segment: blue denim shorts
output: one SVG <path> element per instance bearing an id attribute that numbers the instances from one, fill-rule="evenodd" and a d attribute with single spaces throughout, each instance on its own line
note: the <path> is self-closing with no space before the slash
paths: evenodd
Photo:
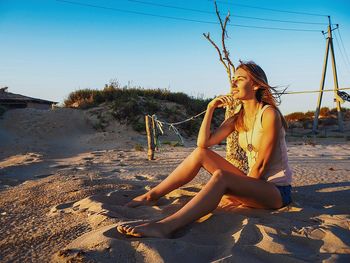
<path id="1" fill-rule="evenodd" d="M 280 192 L 282 199 L 283 207 L 288 205 L 292 202 L 291 193 L 291 189 L 292 189 L 291 185 L 284 186 L 280 186 L 276 185 L 277 188 Z"/>

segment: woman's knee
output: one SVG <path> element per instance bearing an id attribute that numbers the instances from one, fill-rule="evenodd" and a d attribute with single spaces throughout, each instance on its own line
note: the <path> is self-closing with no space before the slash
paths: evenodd
<path id="1" fill-rule="evenodd" d="M 198 147 L 193 151 L 193 155 L 194 154 L 198 157 L 203 157 L 208 154 L 208 152 L 212 151 L 211 150 L 207 148 Z"/>
<path id="2" fill-rule="evenodd" d="M 228 176 L 227 175 L 223 170 L 219 169 L 217 169 L 217 170 L 213 172 L 212 176 L 212 180 L 217 183 L 225 184 Z"/>
<path id="3" fill-rule="evenodd" d="M 204 153 L 210 150 L 207 148 L 200 147 L 196 147 L 194 151 L 194 152 L 199 153 Z"/>

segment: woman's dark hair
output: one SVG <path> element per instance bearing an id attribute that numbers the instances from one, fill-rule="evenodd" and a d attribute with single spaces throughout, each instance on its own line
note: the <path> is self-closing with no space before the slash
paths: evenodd
<path id="1" fill-rule="evenodd" d="M 236 68 L 245 70 L 253 82 L 253 84 L 259 87 L 256 93 L 256 99 L 264 105 L 270 105 L 276 109 L 279 113 L 281 117 L 282 124 L 285 129 L 288 127 L 287 123 L 277 106 L 280 104 L 280 97 L 284 92 L 279 92 L 276 88 L 269 85 L 267 77 L 265 73 L 261 67 L 252 61 L 244 62 L 240 60 L 240 65 Z M 237 117 L 236 125 L 236 129 L 241 130 L 241 129 L 246 130 L 246 128 L 244 124 L 243 111 L 241 110 Z"/>

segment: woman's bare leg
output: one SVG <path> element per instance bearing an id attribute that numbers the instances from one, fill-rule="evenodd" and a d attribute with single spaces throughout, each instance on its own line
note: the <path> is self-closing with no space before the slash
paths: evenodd
<path id="1" fill-rule="evenodd" d="M 131 207 L 135 207 L 143 205 L 150 205 L 154 204 L 156 200 L 174 190 L 184 185 L 192 180 L 198 173 L 201 167 L 205 168 L 208 172 L 212 173 L 216 170 L 221 169 L 233 173 L 245 176 L 243 172 L 238 169 L 229 162 L 219 155 L 211 150 L 203 148 L 196 148 L 184 161 L 180 163 L 174 171 L 165 179 L 159 184 L 148 192 L 135 198 L 130 202 L 125 205 Z M 219 166 L 218 160 L 220 160 L 220 164 Z"/>
<path id="2" fill-rule="evenodd" d="M 218 154 L 210 150 L 197 148 L 195 151 L 201 152 L 198 163 L 213 175 L 207 184 L 193 199 L 177 212 L 170 216 L 160 221 L 130 227 L 126 223 L 122 228 L 128 229 L 127 234 L 138 236 L 154 236 L 163 237 L 168 235 L 177 229 L 203 216 L 216 208 L 222 197 L 226 193 L 232 195 L 245 205 L 258 208 L 278 208 L 282 206 L 282 202 L 280 194 L 276 187 L 272 184 L 258 179 L 248 177 Z M 170 176 L 174 175 L 175 170 L 171 175 L 161 183 L 152 190 L 159 190 L 170 189 L 176 180 Z M 169 177 L 172 180 L 167 181 Z"/>
<path id="3" fill-rule="evenodd" d="M 247 205 L 251 207 L 273 209 L 279 208 L 282 206 L 282 202 L 280 194 L 276 187 L 272 184 L 255 178 L 245 177 L 220 170 L 216 170 L 209 181 L 195 197 L 182 208 L 174 214 L 159 221 L 140 225 L 128 228 L 127 234 L 135 236 L 163 237 L 167 237 L 174 231 L 196 220 L 212 211 L 216 208 L 222 197 L 227 191 L 231 192 Z"/>

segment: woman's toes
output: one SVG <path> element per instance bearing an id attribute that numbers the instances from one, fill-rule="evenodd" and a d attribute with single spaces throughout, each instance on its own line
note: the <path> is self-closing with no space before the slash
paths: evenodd
<path id="1" fill-rule="evenodd" d="M 127 234 L 135 237 L 141 237 L 142 235 L 141 234 L 137 232 L 138 231 L 134 229 L 136 228 L 131 228 L 128 232 Z"/>
<path id="2" fill-rule="evenodd" d="M 154 237 L 167 238 L 170 233 L 169 229 L 165 228 L 162 224 L 160 224 L 155 221 L 151 222 L 141 223 L 142 222 L 125 223 L 118 226 L 117 227 L 118 232 L 127 236 L 140 237 Z"/>
<path id="3" fill-rule="evenodd" d="M 132 231 L 134 228 L 134 226 L 129 226 L 126 228 L 125 229 L 127 233 L 133 232 Z"/>
<path id="4" fill-rule="evenodd" d="M 117 231 L 122 234 L 126 234 L 126 232 L 123 226 L 122 225 L 118 225 L 117 227 Z"/>
<path id="5" fill-rule="evenodd" d="M 134 222 L 129 222 L 121 223 L 121 224 L 117 226 L 117 231 L 122 234 L 128 235 L 129 231 L 130 233 L 134 227 L 143 223 L 145 222 L 143 220 L 141 221 L 138 220 Z"/>
<path id="6" fill-rule="evenodd" d="M 121 233 L 125 234 L 133 227 L 127 223 L 124 224 L 122 224 L 117 226 L 117 230 Z"/>

